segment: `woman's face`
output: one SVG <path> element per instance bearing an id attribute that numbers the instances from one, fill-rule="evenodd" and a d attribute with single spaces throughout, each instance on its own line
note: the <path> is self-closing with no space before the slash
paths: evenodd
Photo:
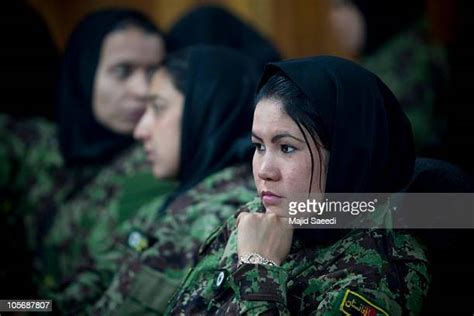
<path id="1" fill-rule="evenodd" d="M 146 94 L 149 83 L 150 75 L 158 66 L 165 54 L 163 41 L 158 35 L 147 33 L 136 27 L 131 26 L 123 30 L 112 32 L 106 36 L 103 42 L 94 84 L 93 97 L 93 111 L 97 121 L 112 131 L 122 134 L 131 134 L 144 111 L 146 106 Z"/>
<path id="2" fill-rule="evenodd" d="M 282 216 L 288 216 L 284 201 L 293 200 L 308 192 L 311 179 L 311 157 L 309 149 L 298 126 L 284 110 L 281 101 L 270 99 L 262 99 L 257 105 L 255 110 L 252 131 L 252 141 L 256 146 L 253 161 L 253 173 L 258 193 L 267 212 L 272 212 Z M 325 184 L 325 164 L 330 154 L 320 146 L 322 167 L 318 158 L 318 151 L 309 134 L 306 130 L 305 134 L 314 157 L 314 168 L 311 192 L 323 192 Z M 322 168 L 322 178 L 320 178 L 320 172 Z"/>
<path id="3" fill-rule="evenodd" d="M 153 76 L 148 97 L 148 104 L 144 113 L 134 131 L 134 137 L 143 143 L 148 159 L 152 163 L 152 167 L 155 177 L 160 179 L 167 178 L 175 178 L 179 171 L 181 136 L 181 127 L 184 104 L 184 96 L 175 87 L 166 69 L 162 68 Z"/>

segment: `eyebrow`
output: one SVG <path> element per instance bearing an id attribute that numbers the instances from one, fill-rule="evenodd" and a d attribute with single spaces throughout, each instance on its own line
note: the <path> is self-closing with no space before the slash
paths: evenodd
<path id="1" fill-rule="evenodd" d="M 272 143 L 276 143 L 279 140 L 286 137 L 291 138 L 299 142 L 304 143 L 306 142 L 294 136 L 287 132 L 279 132 L 278 134 L 272 137 L 271 141 Z M 254 137 L 263 142 L 263 140 L 262 138 L 258 136 L 252 131 L 252 137 Z"/>

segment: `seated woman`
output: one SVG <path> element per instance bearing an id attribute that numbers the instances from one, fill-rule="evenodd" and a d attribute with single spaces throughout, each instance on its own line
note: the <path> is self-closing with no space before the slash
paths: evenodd
<path id="1" fill-rule="evenodd" d="M 95 228 L 88 241 L 91 260 L 69 274 L 69 279 L 53 299 L 69 311 L 87 311 L 109 287 L 94 314 L 130 314 L 151 311 L 164 311 L 167 301 L 179 283 L 186 268 L 192 264 L 193 257 L 208 234 L 221 224 L 242 205 L 255 198 L 255 188 L 252 178 L 250 164 L 252 149 L 249 132 L 252 118 L 252 101 L 258 78 L 257 67 L 252 60 L 228 48 L 202 46 L 189 48 L 166 57 L 163 64 L 153 77 L 148 95 L 148 106 L 134 133 L 136 138 L 142 141 L 156 180 L 173 180 L 179 182 L 175 190 L 133 210 L 131 218 L 113 224 L 101 216 L 97 218 Z"/>
<path id="2" fill-rule="evenodd" d="M 309 229 L 293 230 L 287 220 L 288 212 L 283 201 L 295 199 L 300 193 L 337 192 L 351 193 L 368 192 L 397 192 L 407 184 L 413 171 L 414 157 L 413 141 L 410 124 L 392 93 L 376 76 L 353 63 L 340 58 L 323 56 L 274 63 L 267 66 L 257 92 L 252 133 L 255 150 L 253 161 L 253 172 L 259 198 L 243 207 L 238 216 L 232 216 L 227 223 L 209 237 L 199 252 L 198 262 L 185 278 L 168 307 L 168 314 L 236 314 L 399 315 L 418 314 L 429 283 L 426 258 L 421 246 L 409 235 L 389 230 L 361 229 Z"/>
<path id="3" fill-rule="evenodd" d="M 149 73 L 157 68 L 164 57 L 164 41 L 161 34 L 152 21 L 137 11 L 122 9 L 108 9 L 92 13 L 83 19 L 74 30 L 66 46 L 58 88 L 58 125 L 37 117 L 22 121 L 0 114 L 0 161 L 3 168 L 0 174 L 4 205 L 10 209 L 0 212 L 10 218 L 3 223 L 24 223 L 29 246 L 21 247 L 21 240 L 11 236 L 21 235 L 4 233 L 10 229 L 1 229 L 7 241 L 15 245 L 13 253 L 18 253 L 25 248 L 36 253 L 35 267 L 39 293 L 30 296 L 44 296 L 44 290 L 57 286 L 61 278 L 68 274 L 77 263 L 88 260 L 83 250 L 83 242 L 96 216 L 98 201 L 112 195 L 116 188 L 120 177 L 138 170 L 144 170 L 147 166 L 143 151 L 132 150 L 133 130 L 146 106 L 146 93 L 149 82 Z M 101 182 L 94 182 L 98 173 L 107 169 L 118 160 L 126 160 L 125 167 L 108 173 L 110 177 L 100 177 Z M 81 194 L 87 188 L 94 194 L 86 196 Z M 62 209 L 68 204 L 82 207 Z M 19 278 L 26 273 L 19 271 L 14 274 Z"/>

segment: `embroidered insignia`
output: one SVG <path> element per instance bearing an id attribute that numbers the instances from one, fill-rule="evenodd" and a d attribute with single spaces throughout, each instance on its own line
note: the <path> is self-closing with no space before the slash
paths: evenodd
<path id="1" fill-rule="evenodd" d="M 339 308 L 345 315 L 352 315 L 375 316 L 382 315 L 386 316 L 390 315 L 384 310 L 378 306 L 361 295 L 351 290 L 347 289 L 345 293 L 342 301 Z"/>

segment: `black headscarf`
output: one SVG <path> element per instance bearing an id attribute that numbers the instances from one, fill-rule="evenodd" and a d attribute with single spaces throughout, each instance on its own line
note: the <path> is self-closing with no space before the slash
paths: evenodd
<path id="1" fill-rule="evenodd" d="M 118 134 L 101 125 L 94 117 L 92 104 L 94 81 L 104 39 L 111 32 L 123 21 L 129 21 L 149 32 L 160 34 L 155 25 L 141 13 L 132 10 L 118 9 L 108 9 L 91 14 L 81 21 L 72 34 L 67 44 L 63 60 L 58 93 L 59 142 L 62 153 L 67 165 L 71 166 L 95 164 L 100 164 L 108 161 L 132 143 L 132 137 Z"/>
<path id="2" fill-rule="evenodd" d="M 318 133 L 325 148 L 329 149 L 330 153 L 325 192 L 337 193 L 380 192 L 387 193 L 400 191 L 409 181 L 413 171 L 415 156 L 411 126 L 395 97 L 387 87 L 377 76 L 354 63 L 337 57 L 321 56 L 280 62 L 268 65 L 258 87 L 263 85 L 271 75 L 280 70 L 295 84 L 299 87 L 317 109 L 318 117 L 315 118 L 318 128 Z"/>
<path id="3" fill-rule="evenodd" d="M 266 63 L 280 60 L 280 54 L 271 42 L 271 41 L 265 38 L 257 31 L 226 10 L 220 7 L 210 5 L 196 8 L 182 17 L 174 24 L 169 33 L 168 41 L 168 46 L 170 51 L 184 48 L 189 46 L 202 44 L 207 45 L 217 45 L 231 47 L 252 58 L 257 61 L 262 71 Z"/>
<path id="4" fill-rule="evenodd" d="M 168 202 L 181 193 L 189 189 L 209 175 L 234 164 L 251 161 L 252 147 L 250 134 L 253 114 L 253 98 L 258 79 L 257 67 L 254 61 L 236 51 L 223 47 L 198 46 L 189 48 L 188 68 L 185 100 L 182 121 L 180 168 L 178 178 L 181 184 Z"/>

